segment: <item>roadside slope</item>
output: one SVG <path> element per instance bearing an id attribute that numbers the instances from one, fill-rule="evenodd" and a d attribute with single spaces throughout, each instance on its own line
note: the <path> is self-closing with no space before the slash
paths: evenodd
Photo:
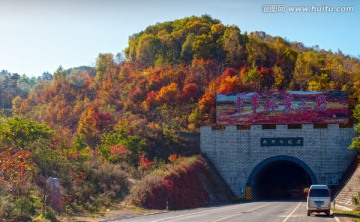
<path id="1" fill-rule="evenodd" d="M 355 205 L 352 203 L 352 199 L 355 195 L 356 197 L 360 191 L 360 165 L 358 160 L 354 167 L 352 171 L 351 169 L 343 184 L 342 189 L 340 186 L 340 190 L 334 199 L 336 209 L 341 209 L 345 210 L 354 209 Z"/>

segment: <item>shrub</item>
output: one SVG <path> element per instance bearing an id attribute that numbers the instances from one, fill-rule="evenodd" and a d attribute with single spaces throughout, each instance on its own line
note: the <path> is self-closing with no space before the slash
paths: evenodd
<path id="1" fill-rule="evenodd" d="M 56 213 L 52 208 L 48 207 L 46 207 L 44 214 L 42 214 L 37 217 L 36 217 L 31 221 L 38 222 L 55 222 L 59 221 L 56 217 Z"/>
<path id="2" fill-rule="evenodd" d="M 133 187 L 127 200 L 131 204 L 151 209 L 164 209 L 167 207 L 170 209 L 183 209 L 205 206 L 209 200 L 209 196 L 202 181 L 202 178 L 209 177 L 209 171 L 204 161 L 198 156 L 194 157 L 186 158 L 182 158 L 174 163 L 165 165 L 163 169 L 159 169 L 148 175 L 135 186 Z"/>
<path id="3" fill-rule="evenodd" d="M 128 192 L 129 188 L 128 175 L 124 169 L 123 165 L 117 164 L 105 163 L 98 159 L 91 159 L 85 162 L 83 167 L 83 171 L 76 176 L 67 194 L 69 200 L 69 204 L 74 211 L 85 211 L 83 210 L 97 211 L 104 207 L 109 206 L 116 200 L 122 200 Z"/>
<path id="4" fill-rule="evenodd" d="M 29 149 L 33 151 L 31 155 L 32 162 L 36 164 L 38 172 L 38 174 L 43 176 L 47 178 L 51 176 L 52 177 L 57 177 L 61 178 L 64 174 L 68 168 L 69 161 L 65 156 L 60 150 L 56 148 L 52 148 L 50 141 L 43 139 L 39 139 L 29 144 Z"/>
<path id="5" fill-rule="evenodd" d="M 0 194 L 0 218 L 11 218 L 12 220 L 19 221 L 23 221 L 30 220 L 32 216 L 36 215 L 36 207 L 37 207 L 34 200 L 29 193 L 20 195 L 16 195 L 6 194 L 2 193 L 4 194 Z"/>
<path id="6" fill-rule="evenodd" d="M 14 117 L 5 119 L 5 121 L 2 121 L 0 125 L 0 141 L 12 146 L 21 148 L 25 148 L 31 142 L 40 138 L 49 139 L 54 132 L 48 128 L 45 124 L 40 124 L 30 119 L 26 119 L 21 117 L 16 116 Z"/>

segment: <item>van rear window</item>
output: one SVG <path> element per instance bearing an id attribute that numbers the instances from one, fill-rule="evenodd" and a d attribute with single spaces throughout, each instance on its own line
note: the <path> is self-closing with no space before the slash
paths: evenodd
<path id="1" fill-rule="evenodd" d="M 327 189 L 311 189 L 310 192 L 310 196 L 313 197 L 329 197 L 329 193 Z"/>

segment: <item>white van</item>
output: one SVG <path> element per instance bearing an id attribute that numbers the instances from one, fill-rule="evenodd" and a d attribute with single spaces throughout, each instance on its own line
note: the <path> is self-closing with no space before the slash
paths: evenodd
<path id="1" fill-rule="evenodd" d="M 323 212 L 327 215 L 329 216 L 330 214 L 330 206 L 331 202 L 330 191 L 327 185 L 312 185 L 309 189 L 307 199 L 307 217 L 308 215 L 309 217 L 312 212 L 316 212 L 318 213 Z"/>

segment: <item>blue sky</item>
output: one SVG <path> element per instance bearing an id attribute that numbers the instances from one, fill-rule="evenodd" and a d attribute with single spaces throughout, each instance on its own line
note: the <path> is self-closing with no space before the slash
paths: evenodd
<path id="1" fill-rule="evenodd" d="M 99 53 L 111 53 L 115 54 L 124 50 L 127 46 L 129 36 L 143 30 L 148 26 L 156 23 L 178 19 L 194 15 L 199 16 L 206 14 L 220 20 L 224 25 L 236 24 L 242 32 L 263 31 L 274 36 L 280 36 L 292 41 L 301 41 L 307 46 L 319 45 L 321 48 L 335 52 L 339 49 L 345 54 L 359 57 L 360 53 L 360 2 L 356 0 L 309 1 L 305 0 L 296 1 L 275 0 L 271 1 L 259 0 L 248 1 L 242 0 L 83 0 L 0 0 L 0 70 L 5 69 L 11 72 L 33 76 L 41 75 L 45 71 L 54 72 L 59 65 L 68 68 L 83 65 L 93 66 Z M 310 7 L 317 7 L 317 10 L 328 10 L 324 7 L 336 7 L 351 6 L 354 12 L 290 12 L 291 6 Z M 284 6 L 284 12 L 269 12 L 269 6 L 280 6 Z"/>

